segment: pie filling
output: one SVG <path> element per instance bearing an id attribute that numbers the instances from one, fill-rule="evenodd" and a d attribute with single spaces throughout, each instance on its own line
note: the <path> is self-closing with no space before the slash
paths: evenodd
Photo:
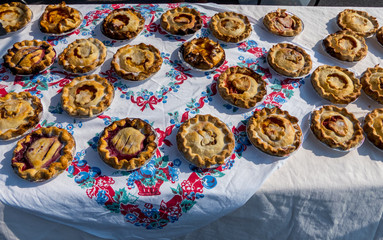
<path id="1" fill-rule="evenodd" d="M 14 26 L 22 17 L 24 13 L 20 8 L 14 7 L 9 7 L 2 11 L 0 11 L 0 23 L 1 23 L 3 28 L 7 27 L 8 26 Z"/>
<path id="2" fill-rule="evenodd" d="M 326 83 L 333 89 L 339 90 L 346 89 L 348 86 L 348 82 L 346 76 L 340 74 L 334 73 L 330 74 L 326 77 Z"/>
<path id="3" fill-rule="evenodd" d="M 197 132 L 201 140 L 200 143 L 201 146 L 208 146 L 217 144 L 217 140 L 216 139 L 217 135 L 211 130 L 204 128 L 202 130 L 198 130 Z"/>
<path id="4" fill-rule="evenodd" d="M 349 36 L 344 36 L 340 39 L 339 40 L 339 47 L 344 50 L 349 51 L 351 51 L 357 48 L 358 46 L 358 41 L 353 38 Z"/>
<path id="5" fill-rule="evenodd" d="M 253 81 L 255 81 L 254 79 L 246 75 L 240 74 L 236 74 L 234 79 L 231 81 L 225 81 L 226 85 L 225 88 L 226 86 L 229 90 L 229 93 L 242 94 L 250 89 L 252 80 Z"/>
<path id="6" fill-rule="evenodd" d="M 90 85 L 83 85 L 77 89 L 76 94 L 75 101 L 74 101 L 77 106 L 85 106 L 90 103 L 90 102 L 96 98 L 97 89 L 94 86 Z"/>
<path id="7" fill-rule="evenodd" d="M 109 26 L 117 30 L 122 30 L 125 26 L 129 25 L 130 19 L 128 16 L 124 15 L 118 15 L 114 17 Z"/>
<path id="8" fill-rule="evenodd" d="M 261 127 L 266 135 L 273 141 L 280 141 L 285 135 L 285 130 L 284 121 L 276 117 L 268 117 L 270 118 L 266 118 L 262 123 Z"/>
<path id="9" fill-rule="evenodd" d="M 292 18 L 287 14 L 285 13 L 275 17 L 273 20 L 274 23 L 276 28 L 280 31 L 283 32 L 288 30 L 296 28 L 295 27 L 295 23 Z"/>
<path id="10" fill-rule="evenodd" d="M 325 128 L 330 130 L 334 132 L 337 135 L 341 137 L 345 137 L 347 134 L 348 130 L 347 125 L 343 117 L 338 115 L 335 115 L 328 118 L 324 119 L 322 123 Z"/>
<path id="11" fill-rule="evenodd" d="M 150 68 L 154 63 L 154 58 L 155 60 L 154 54 L 150 51 L 138 49 L 134 50 L 129 48 L 125 56 L 125 59 L 123 59 L 124 64 L 122 65 L 124 69 L 129 71 L 132 72 L 142 72 Z"/>
<path id="12" fill-rule="evenodd" d="M 223 33 L 228 35 L 229 34 L 233 34 L 231 35 L 237 36 L 241 35 L 244 31 L 246 26 L 243 21 L 240 20 L 236 18 L 226 18 L 220 21 L 221 30 L 223 30 Z"/>
<path id="13" fill-rule="evenodd" d="M 188 25 L 194 22 L 195 20 L 195 16 L 191 14 L 182 13 L 178 15 L 173 18 L 175 23 L 177 23 L 179 25 Z"/>
<path id="14" fill-rule="evenodd" d="M 0 104 L 0 132 L 4 132 L 9 129 L 19 128 L 18 127 L 26 122 L 24 119 L 28 116 L 32 115 L 34 110 L 29 102 L 22 100 L 16 99 L 18 100 L 10 100 L 4 103 L 5 104 Z"/>
<path id="15" fill-rule="evenodd" d="M 11 61 L 16 64 L 16 67 L 30 67 L 34 65 L 39 64 L 44 58 L 48 47 L 43 45 L 39 47 L 26 47 L 21 49 L 17 51 L 15 51 L 15 55 L 13 56 Z"/>
<path id="16" fill-rule="evenodd" d="M 60 8 L 49 12 L 46 16 L 45 20 L 49 22 L 49 23 L 53 23 L 55 24 L 59 23 L 63 20 L 67 20 L 71 18 L 71 15 L 66 11 Z"/>
<path id="17" fill-rule="evenodd" d="M 72 58 L 68 58 L 68 63 L 72 64 L 76 66 L 88 66 L 99 60 L 99 52 L 96 46 L 92 44 L 87 44 L 83 43 L 85 44 L 79 44 L 72 49 L 74 57 Z"/>

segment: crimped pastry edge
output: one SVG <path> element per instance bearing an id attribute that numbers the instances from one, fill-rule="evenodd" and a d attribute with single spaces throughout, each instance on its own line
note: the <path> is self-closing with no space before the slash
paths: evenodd
<path id="1" fill-rule="evenodd" d="M 377 72 L 381 72 L 383 75 L 383 68 L 379 67 L 379 64 L 372 68 L 367 68 L 367 69 L 364 73 L 361 78 L 362 87 L 365 93 L 371 98 L 381 104 L 383 104 L 383 95 L 377 91 L 373 90 L 371 86 L 369 81 L 372 74 Z"/>
<path id="2" fill-rule="evenodd" d="M 25 15 L 25 21 L 19 23 L 15 26 L 8 26 L 4 28 L 5 32 L 9 33 L 14 32 L 21 29 L 25 26 L 31 21 L 32 17 L 32 12 L 28 6 L 20 2 L 13 2 L 9 3 L 1 4 L 0 6 L 9 7 L 17 7 L 21 8 L 24 11 Z"/>
<path id="3" fill-rule="evenodd" d="M 275 11 L 274 11 L 267 13 L 263 18 L 263 23 L 266 28 L 272 33 L 279 36 L 289 37 L 293 37 L 298 35 L 302 32 L 303 28 L 303 22 L 300 18 L 293 14 L 287 13 L 289 15 L 294 19 L 298 26 L 297 29 L 289 31 L 283 32 L 278 31 L 274 26 L 273 21 L 272 22 L 273 17 L 277 15 L 279 10 L 282 11 L 286 11 L 286 9 L 279 9 Z"/>
<path id="4" fill-rule="evenodd" d="M 161 15 L 160 24 L 163 29 L 168 32 L 175 35 L 181 35 L 181 36 L 193 34 L 202 28 L 203 22 L 201 17 L 200 12 L 192 8 L 184 7 L 176 7 L 178 8 L 170 9 Z M 168 20 L 167 18 L 177 12 L 183 12 L 193 14 L 196 18 L 196 23 L 193 28 L 181 29 L 175 29 L 172 25 Z"/>
<path id="5" fill-rule="evenodd" d="M 340 28 L 344 30 L 348 30 L 353 32 L 363 37 L 368 37 L 372 35 L 378 30 L 379 24 L 375 17 L 374 17 L 370 15 L 365 11 L 356 10 L 352 9 L 346 9 L 342 11 L 337 15 L 337 23 Z M 370 20 L 373 25 L 374 25 L 374 29 L 364 33 L 356 32 L 349 28 L 347 28 L 346 24 L 342 21 L 343 17 L 349 13 L 356 13 Z"/>
<path id="6" fill-rule="evenodd" d="M 376 35 L 377 40 L 383 47 L 383 27 L 381 27 L 377 30 Z"/>
<path id="7" fill-rule="evenodd" d="M 378 115 L 383 115 L 383 108 L 377 108 L 368 113 L 364 119 L 363 129 L 366 134 L 369 141 L 373 143 L 376 147 L 383 150 L 383 138 L 379 135 L 377 134 L 376 130 L 373 126 L 374 118 Z"/>

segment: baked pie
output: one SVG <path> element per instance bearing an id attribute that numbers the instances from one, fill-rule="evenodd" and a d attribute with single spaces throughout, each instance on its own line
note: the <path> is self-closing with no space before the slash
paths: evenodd
<path id="1" fill-rule="evenodd" d="M 9 3 L 5 3 L 0 5 L 0 30 L 4 30 L 7 33 L 14 32 L 22 28 L 28 24 L 31 21 L 32 17 L 32 11 L 25 4 L 18 2 L 13 2 Z"/>
<path id="2" fill-rule="evenodd" d="M 374 100 L 380 103 L 381 104 L 383 104 L 383 68 L 379 67 L 379 65 L 377 65 L 373 68 L 368 68 L 364 73 L 361 78 L 362 86 L 365 93 Z"/>
<path id="3" fill-rule="evenodd" d="M 59 63 L 66 70 L 73 73 L 85 73 L 95 69 L 99 66 L 105 61 L 107 49 L 101 41 L 95 38 L 89 38 L 87 39 L 78 39 L 67 46 L 64 50 L 59 56 Z"/>
<path id="4" fill-rule="evenodd" d="M 179 35 L 185 35 L 192 34 L 196 32 L 202 28 L 203 22 L 200 13 L 196 10 L 192 8 L 184 7 L 176 7 L 178 8 L 171 9 L 162 14 L 160 23 L 162 28 L 168 32 L 172 34 Z"/>
<path id="5" fill-rule="evenodd" d="M 74 78 L 71 82 L 65 85 L 62 90 L 62 97 L 61 95 L 63 109 L 70 115 L 76 117 L 92 117 L 101 114 L 107 108 L 111 105 L 114 95 L 114 90 L 113 86 L 109 83 L 107 79 L 101 77 L 97 74 L 93 75 L 78 77 Z"/>
<path id="6" fill-rule="evenodd" d="M 378 41 L 382 46 L 383 44 L 383 27 L 382 27 L 378 29 L 376 33 L 376 37 Z"/>
<path id="7" fill-rule="evenodd" d="M 349 30 L 356 33 L 357 34 L 364 37 L 368 37 L 374 34 L 377 30 L 379 26 L 378 22 L 375 17 L 370 16 L 367 12 L 350 9 L 345 9 L 345 10 L 339 13 L 337 17 L 337 23 L 340 28 L 344 30 Z"/>
<path id="8" fill-rule="evenodd" d="M 156 47 L 142 43 L 136 45 L 127 45 L 119 49 L 113 57 L 111 64 L 116 72 L 121 78 L 129 80 L 138 81 L 144 80 L 150 77 L 159 71 L 161 67 L 163 60 L 160 54 L 160 52 Z"/>
<path id="9" fill-rule="evenodd" d="M 22 135 L 27 132 L 38 124 L 40 120 L 43 111 L 43 107 L 40 99 L 35 96 L 33 96 L 28 92 L 22 92 L 18 93 L 14 92 L 11 92 L 0 98 L 0 140 L 8 140 Z"/>
<path id="10" fill-rule="evenodd" d="M 284 157 L 289 155 L 298 149 L 301 144 L 302 138 L 302 132 L 297 118 L 292 116 L 286 111 L 282 110 L 277 107 L 271 108 L 264 108 L 259 111 L 255 111 L 252 117 L 249 119 L 247 127 L 247 134 L 250 141 L 253 145 L 262 151 L 270 155 Z"/>
<path id="11" fill-rule="evenodd" d="M 267 58 L 269 65 L 277 72 L 285 76 L 292 77 L 302 77 L 308 74 L 312 67 L 312 63 L 310 55 L 306 53 L 303 49 L 297 46 L 287 43 L 280 43 L 273 46 L 269 51 Z"/>
<path id="12" fill-rule="evenodd" d="M 246 16 L 238 13 L 232 12 L 223 12 L 215 14 L 212 18 L 210 22 L 209 27 L 215 37 L 220 40 L 227 42 L 231 42 L 236 43 L 242 41 L 250 36 L 252 30 L 250 22 Z"/>
<path id="13" fill-rule="evenodd" d="M 46 69 L 53 64 L 56 54 L 55 50 L 49 43 L 45 41 L 31 40 L 23 40 L 25 41 L 15 43 L 12 48 L 9 49 L 6 55 L 4 55 L 4 65 L 10 69 L 13 74 L 18 75 L 25 75 L 36 74 Z"/>
<path id="14" fill-rule="evenodd" d="M 198 115 L 185 121 L 180 127 L 176 136 L 178 149 L 186 159 L 196 166 L 202 168 L 209 168 L 224 164 L 226 158 L 229 158 L 235 146 L 235 141 L 233 133 L 230 130 L 222 121 L 215 117 L 209 114 L 207 115 Z"/>
<path id="15" fill-rule="evenodd" d="M 277 9 L 277 11 L 270 12 L 264 16 L 263 21 L 264 26 L 272 33 L 278 35 L 287 37 L 294 36 L 295 36 L 302 32 L 303 28 L 303 24 L 302 20 L 298 17 L 294 15 L 287 12 L 286 13 L 286 9 Z"/>
<path id="16" fill-rule="evenodd" d="M 339 104 L 347 104 L 354 101 L 360 96 L 361 92 L 362 85 L 359 79 L 355 77 L 354 73 L 346 69 L 336 66 L 322 65 L 313 72 L 311 76 L 311 81 L 314 88 L 320 96 L 334 103 Z"/>
<path id="17" fill-rule="evenodd" d="M 56 176 L 65 170 L 70 164 L 74 156 L 75 148 L 75 141 L 72 135 L 67 130 L 54 127 L 43 127 L 29 134 L 22 139 L 18 141 L 13 154 L 12 162 L 12 166 L 17 175 L 26 180 L 34 182 L 44 181 Z"/>
<path id="18" fill-rule="evenodd" d="M 218 90 L 222 98 L 234 105 L 240 107 L 245 108 L 249 108 L 254 107 L 257 103 L 261 101 L 266 94 L 266 83 L 259 74 L 258 74 L 253 70 L 249 68 L 235 66 L 237 67 L 231 67 L 221 74 L 218 79 Z"/>
<path id="19" fill-rule="evenodd" d="M 214 68 L 218 67 L 224 63 L 225 59 L 225 52 L 218 42 L 216 42 L 206 37 L 204 38 L 196 38 L 188 42 L 186 42 L 181 45 L 180 52 L 185 62 L 195 68 L 202 70 L 211 70 Z"/>
<path id="20" fill-rule="evenodd" d="M 116 9 L 109 13 L 102 23 L 102 30 L 103 34 L 110 38 L 115 39 L 122 40 L 131 39 L 137 36 L 144 28 L 145 20 L 139 12 L 129 8 L 119 8 L 121 9 Z"/>
<path id="21" fill-rule="evenodd" d="M 346 108 L 337 107 L 332 105 L 327 105 L 320 108 L 321 109 L 314 110 L 311 116 L 311 123 L 310 127 L 315 136 L 322 142 L 329 146 L 329 147 L 345 151 L 351 150 L 351 149 L 360 145 L 364 139 L 363 132 L 359 122 L 352 113 L 348 112 Z"/>
<path id="22" fill-rule="evenodd" d="M 98 150 L 99 154 L 105 163 L 116 169 L 133 170 L 143 166 L 147 161 L 151 159 L 157 147 L 156 139 L 156 135 L 151 126 L 143 120 L 136 118 L 132 119 L 126 118 L 121 120 L 115 121 L 107 127 L 104 130 L 98 142 Z"/>
<path id="23" fill-rule="evenodd" d="M 383 150 L 383 108 L 377 108 L 379 109 L 375 109 L 366 115 L 364 122 L 363 129 L 366 134 L 368 139 L 378 148 Z"/>
<path id="24" fill-rule="evenodd" d="M 367 55 L 368 47 L 365 42 L 365 39 L 361 36 L 357 35 L 352 32 L 348 30 L 343 30 L 329 35 L 323 40 L 323 44 L 327 53 L 336 58 L 343 61 L 350 61 L 348 62 L 358 61 L 362 59 Z"/>

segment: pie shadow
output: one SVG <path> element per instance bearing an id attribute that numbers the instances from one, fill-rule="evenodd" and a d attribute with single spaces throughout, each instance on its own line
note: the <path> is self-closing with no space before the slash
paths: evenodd
<path id="1" fill-rule="evenodd" d="M 316 137 L 309 128 L 309 131 L 305 140 L 302 144 L 302 147 L 307 150 L 311 150 L 314 155 L 322 157 L 331 158 L 339 158 L 344 156 L 348 154 L 350 152 L 337 150 L 329 147 L 316 138 Z"/>
<path id="2" fill-rule="evenodd" d="M 368 157 L 372 160 L 374 161 L 378 161 L 383 162 L 383 160 L 380 156 L 383 154 L 383 150 L 377 148 L 373 143 L 368 140 L 366 136 L 365 135 L 366 139 L 365 138 L 364 142 L 357 150 L 359 155 Z"/>
<path id="3" fill-rule="evenodd" d="M 321 39 L 321 40 L 317 42 L 313 48 L 314 54 L 314 55 L 318 60 L 319 63 L 328 65 L 333 66 L 338 66 L 348 69 L 346 68 L 351 68 L 357 64 L 359 62 L 351 62 L 343 61 L 339 60 L 334 57 L 333 57 L 326 52 L 324 47 L 323 44 L 323 39 Z"/>

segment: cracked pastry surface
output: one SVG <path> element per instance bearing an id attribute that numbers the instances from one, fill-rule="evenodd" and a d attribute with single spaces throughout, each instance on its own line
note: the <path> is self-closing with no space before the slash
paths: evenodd
<path id="1" fill-rule="evenodd" d="M 277 35 L 289 37 L 291 36 L 295 36 L 302 32 L 303 28 L 303 23 L 301 19 L 296 16 L 286 12 L 286 9 L 277 9 L 277 11 L 271 12 L 265 15 L 263 19 L 263 23 L 266 28 L 272 33 Z"/>
<path id="2" fill-rule="evenodd" d="M 374 34 L 377 30 L 379 26 L 378 22 L 375 17 L 369 15 L 367 12 L 350 9 L 346 9 L 344 10 L 338 14 L 337 18 L 337 22 L 338 26 L 344 30 L 348 30 L 354 32 L 359 35 L 364 37 L 368 37 Z"/>
<path id="3" fill-rule="evenodd" d="M 365 118 L 364 121 L 363 129 L 366 134 L 369 141 L 373 143 L 378 148 L 383 150 L 383 108 L 377 108 L 368 113 Z"/>
<path id="4" fill-rule="evenodd" d="M 18 2 L 13 2 L 9 3 L 5 3 L 0 5 L 0 22 L 2 26 L 1 28 L 5 30 L 4 31 L 8 33 L 17 31 L 25 26 L 31 21 L 32 17 L 32 12 L 29 8 L 29 7 L 22 3 Z"/>
<path id="5" fill-rule="evenodd" d="M 200 13 L 196 9 L 185 7 L 176 7 L 178 8 L 171 9 L 162 14 L 160 22 L 162 28 L 168 32 L 172 34 L 179 35 L 185 35 L 192 34 L 196 32 L 202 28 L 203 22 Z"/>

